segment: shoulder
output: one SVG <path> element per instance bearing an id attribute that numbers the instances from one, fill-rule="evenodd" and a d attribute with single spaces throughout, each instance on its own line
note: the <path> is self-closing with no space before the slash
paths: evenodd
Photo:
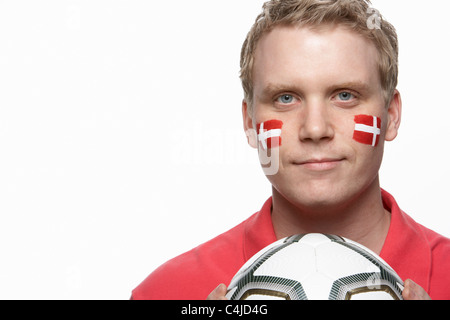
<path id="1" fill-rule="evenodd" d="M 244 262 L 243 251 L 243 241 L 245 225 L 245 221 L 228 231 L 201 245 L 166 262 L 150 274 L 132 293 L 132 299 L 165 300 L 200 300 L 205 299 L 214 288 L 221 283 L 228 283 L 240 267 Z"/>
<path id="2" fill-rule="evenodd" d="M 416 229 L 421 236 L 427 244 L 431 257 L 434 261 L 438 261 L 441 263 L 433 263 L 433 267 L 439 267 L 443 263 L 447 266 L 447 270 L 450 270 L 450 239 L 441 235 L 434 231 L 418 223 L 415 223 Z"/>
<path id="3" fill-rule="evenodd" d="M 426 280 L 428 283 L 427 290 L 432 299 L 450 299 L 450 239 L 445 237 L 430 229 L 416 222 L 410 217 L 405 214 L 406 220 L 407 218 L 418 238 L 421 239 L 423 244 L 428 250 L 420 250 L 420 248 L 412 246 L 411 250 L 412 254 L 422 251 L 421 257 L 422 263 L 426 263 L 428 271 Z"/>
<path id="4" fill-rule="evenodd" d="M 450 299 L 450 278 L 450 241 L 449 239 L 429 229 L 418 223 L 406 213 L 401 210 L 393 197 L 383 190 L 383 201 L 385 206 L 391 213 L 391 225 L 382 250 L 380 256 L 385 259 L 404 280 L 411 279 L 424 288 L 430 295 L 434 299 Z"/>
<path id="5" fill-rule="evenodd" d="M 258 251 L 276 240 L 271 218 L 272 198 L 269 198 L 264 204 L 260 211 L 255 213 L 246 220 L 228 231 L 201 245 L 163 264 L 145 279 L 132 293 L 132 299 L 143 299 L 154 300 L 158 299 L 169 300 L 203 300 L 221 283 L 228 285 L 232 278 L 245 262 Z"/>
<path id="6" fill-rule="evenodd" d="M 431 261 L 430 285 L 429 294 L 434 299 L 443 299 L 447 300 L 450 299 L 450 239 L 447 238 L 425 227 L 421 226 L 420 227 L 426 238 L 430 248 Z"/>
<path id="7" fill-rule="evenodd" d="M 416 222 L 409 216 L 404 213 L 405 219 L 409 220 L 409 224 L 413 226 L 413 230 L 416 232 L 418 237 L 422 238 L 427 245 L 433 258 L 439 259 L 442 258 L 445 262 L 450 263 L 450 239 L 441 235 L 438 233 Z"/>

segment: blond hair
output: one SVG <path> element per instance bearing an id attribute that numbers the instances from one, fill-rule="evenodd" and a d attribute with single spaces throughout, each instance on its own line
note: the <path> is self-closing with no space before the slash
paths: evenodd
<path id="1" fill-rule="evenodd" d="M 252 75 L 255 51 L 260 38 L 275 27 L 281 25 L 288 25 L 315 27 L 327 24 L 343 25 L 373 42 L 378 51 L 379 55 L 378 68 L 386 104 L 388 105 L 397 85 L 398 79 L 398 41 L 395 28 L 380 16 L 377 10 L 371 8 L 370 0 L 271 0 L 264 3 L 262 12 L 257 18 L 242 46 L 240 68 L 240 74 L 246 102 L 251 108 L 253 103 L 253 88 Z"/>

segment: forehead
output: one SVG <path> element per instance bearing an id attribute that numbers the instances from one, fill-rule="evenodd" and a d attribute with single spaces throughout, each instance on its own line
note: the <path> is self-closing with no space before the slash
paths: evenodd
<path id="1" fill-rule="evenodd" d="M 284 26 L 278 26 L 263 36 L 260 40 L 255 52 L 253 71 L 253 82 L 255 93 L 270 84 L 285 84 L 302 86 L 302 88 L 319 90 L 324 86 L 334 85 L 339 82 L 345 83 L 354 82 L 364 83 L 373 88 L 381 90 L 378 68 L 378 52 L 373 43 L 357 33 L 343 26 L 334 26 L 330 25 L 315 30 L 308 27 Z"/>

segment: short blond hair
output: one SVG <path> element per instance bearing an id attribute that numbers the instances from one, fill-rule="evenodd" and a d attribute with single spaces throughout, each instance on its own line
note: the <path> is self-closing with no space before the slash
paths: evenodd
<path id="1" fill-rule="evenodd" d="M 264 3 L 262 12 L 257 18 L 242 46 L 240 65 L 241 69 L 240 74 L 246 102 L 252 109 L 253 99 L 253 87 L 252 76 L 255 52 L 258 42 L 262 36 L 277 26 L 281 25 L 285 26 L 293 25 L 298 26 L 317 27 L 328 24 L 342 25 L 354 31 L 373 42 L 379 54 L 378 68 L 386 104 L 388 105 L 396 87 L 398 80 L 398 40 L 395 28 L 380 15 L 378 11 L 371 8 L 371 2 L 367 0 L 271 0 Z"/>

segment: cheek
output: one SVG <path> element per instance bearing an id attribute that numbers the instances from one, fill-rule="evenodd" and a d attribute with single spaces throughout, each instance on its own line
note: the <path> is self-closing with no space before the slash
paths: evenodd
<path id="1" fill-rule="evenodd" d="M 378 146 L 380 141 L 382 130 L 382 119 L 376 116 L 362 114 L 354 116 L 354 129 L 353 138 L 356 142 L 374 147 L 374 148 Z"/>
<path id="2" fill-rule="evenodd" d="M 274 119 L 268 120 L 257 124 L 256 129 L 258 145 L 262 147 L 262 149 L 266 151 L 269 149 L 280 148 L 282 141 L 282 135 L 283 123 L 281 120 Z"/>
<path id="3" fill-rule="evenodd" d="M 355 173 L 354 175 L 355 179 L 371 180 L 377 176 L 382 162 L 384 150 L 384 138 L 385 126 L 381 124 L 380 133 L 376 142 L 374 139 L 373 135 L 366 137 L 367 139 L 364 144 L 353 139 L 351 142 L 351 146 L 353 150 L 351 158 L 352 166 Z M 374 143 L 377 145 L 374 146 L 370 143 Z"/>
<path id="4" fill-rule="evenodd" d="M 354 158 L 357 170 L 362 171 L 372 172 L 375 176 L 380 167 L 383 156 L 384 144 L 384 138 L 387 124 L 384 115 L 380 117 L 369 115 L 356 115 L 354 119 L 352 143 Z"/>
<path id="5" fill-rule="evenodd" d="M 378 176 L 383 156 L 383 149 L 379 146 L 371 150 L 363 149 L 362 148 L 356 153 L 355 160 L 353 167 L 354 172 L 353 176 L 355 181 L 358 180 L 364 184 L 370 183 L 372 181 Z"/>

